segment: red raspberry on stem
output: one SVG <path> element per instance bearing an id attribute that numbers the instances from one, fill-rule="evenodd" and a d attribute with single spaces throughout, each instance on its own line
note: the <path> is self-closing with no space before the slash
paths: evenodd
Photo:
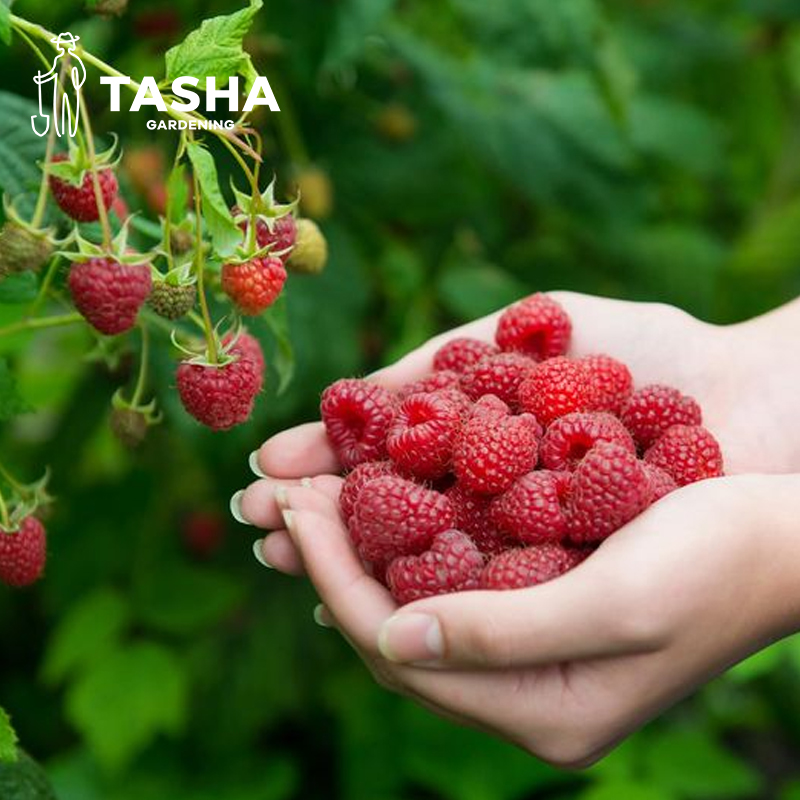
<path id="1" fill-rule="evenodd" d="M 457 530 L 448 530 L 436 535 L 429 550 L 417 556 L 407 556 L 394 559 L 389 566 L 386 575 L 388 586 L 396 601 L 402 605 L 427 597 L 454 592 L 478 589 L 484 561 L 483 556 L 469 536 Z"/>
<path id="2" fill-rule="evenodd" d="M 654 503 L 660 499 L 678 488 L 676 483 L 669 473 L 659 467 L 653 465 L 645 462 L 643 466 L 648 478 L 650 485 L 650 502 Z"/>
<path id="3" fill-rule="evenodd" d="M 520 353 L 510 352 L 487 356 L 465 369 L 461 377 L 460 385 L 465 394 L 474 401 L 487 394 L 492 394 L 500 398 L 512 409 L 518 409 L 518 394 L 519 386 L 536 364 L 534 360 Z"/>
<path id="4" fill-rule="evenodd" d="M 718 442 L 708 430 L 698 425 L 674 425 L 665 432 L 645 454 L 645 461 L 652 466 L 659 467 L 670 475 L 679 486 L 710 478 L 724 475 L 722 454 Z"/>
<path id="5" fill-rule="evenodd" d="M 598 354 L 583 357 L 580 362 L 587 370 L 590 381 L 594 384 L 595 394 L 595 400 L 592 410 L 606 412 L 617 415 L 631 396 L 633 389 L 633 378 L 627 366 L 621 362 L 607 355 Z"/>
<path id="6" fill-rule="evenodd" d="M 386 457 L 386 437 L 396 411 L 396 400 L 389 391 L 377 385 L 361 379 L 342 379 L 329 386 L 323 393 L 320 407 L 328 438 L 342 466 L 346 470 L 354 468 L 363 462 L 381 460 Z"/>
<path id="7" fill-rule="evenodd" d="M 565 507 L 570 489 L 570 473 L 541 470 L 531 472 L 517 480 L 506 492 L 493 500 L 491 506 L 491 518 L 498 529 L 527 544 L 534 544 L 563 539 L 567 525 Z"/>
<path id="8" fill-rule="evenodd" d="M 432 374 L 426 377 L 410 383 L 406 384 L 399 389 L 398 394 L 399 399 L 403 400 L 411 395 L 426 392 L 433 392 L 448 389 L 455 389 L 459 388 L 460 378 L 459 374 L 453 371 L 447 370 L 443 370 Z"/>
<path id="9" fill-rule="evenodd" d="M 255 337 L 244 331 L 239 333 L 234 344 L 231 344 L 234 337 L 230 334 L 223 338 L 222 342 L 224 347 L 229 348 L 230 352 L 235 353 L 242 357 L 250 360 L 254 365 L 259 376 L 259 392 L 263 385 L 263 379 L 266 366 L 260 343 Z"/>
<path id="10" fill-rule="evenodd" d="M 99 213 L 95 193 L 93 177 L 91 170 L 85 170 L 80 186 L 73 184 L 52 174 L 48 176 L 49 187 L 57 204 L 68 216 L 79 222 L 93 222 L 99 220 Z M 111 168 L 107 167 L 97 170 L 103 204 L 107 210 L 111 208 L 117 196 L 118 186 L 116 176 Z M 58 153 L 52 157 L 52 162 L 62 162 L 68 160 L 68 155 L 64 153 Z"/>
<path id="11" fill-rule="evenodd" d="M 657 384 L 653 384 L 641 388 L 633 394 L 622 410 L 621 419 L 641 448 L 645 450 L 652 444 L 669 428 L 674 425 L 700 425 L 702 421 L 702 413 L 699 405 L 693 398 L 684 395 L 675 388 Z"/>
<path id="12" fill-rule="evenodd" d="M 575 412 L 559 418 L 549 426 L 541 442 L 540 451 L 540 463 L 549 470 L 573 470 L 594 445 L 600 442 L 615 442 L 635 454 L 636 446 L 630 434 L 619 419 L 607 413 Z"/>
<path id="13" fill-rule="evenodd" d="M 451 399 L 435 393 L 422 393 L 409 396 L 401 404 L 388 431 L 386 445 L 388 454 L 401 473 L 412 475 L 419 478 L 433 480 L 445 475 L 451 465 L 454 441 L 462 423 L 461 407 Z"/>
<path id="14" fill-rule="evenodd" d="M 295 246 L 297 234 L 297 225 L 293 214 L 286 214 L 268 221 L 263 217 L 258 217 L 256 225 L 256 238 L 258 250 L 271 246 L 269 253 L 274 254 L 285 260 L 289 255 L 288 251 Z M 239 228 L 243 231 L 246 240 L 250 222 L 246 220 L 239 223 Z M 235 205 L 231 210 L 233 217 L 238 216 L 243 212 Z"/>
<path id="15" fill-rule="evenodd" d="M 17 530 L 10 532 L 0 529 L 0 581 L 11 587 L 22 587 L 30 585 L 40 578 L 44 569 L 46 558 L 46 531 L 41 522 L 34 517 L 28 516 L 22 520 Z"/>
<path id="16" fill-rule="evenodd" d="M 629 449 L 616 443 L 602 442 L 594 446 L 577 467 L 573 474 L 567 510 L 569 536 L 572 541 L 578 544 L 600 541 L 606 538 L 636 516 L 647 507 L 651 495 L 650 482 L 642 464 Z"/>
<path id="17" fill-rule="evenodd" d="M 518 394 L 520 406 L 525 410 L 533 414 L 541 424 L 547 426 L 556 419 L 572 412 L 589 410 L 593 407 L 595 396 L 593 387 L 585 367 L 579 362 L 563 357 L 556 357 L 538 364 L 521 383 Z"/>
<path id="18" fill-rule="evenodd" d="M 508 308 L 500 317 L 496 331 L 496 341 L 501 350 L 520 352 L 538 361 L 565 354 L 571 339 L 572 325 L 569 317 L 560 304 L 546 295 L 538 293 L 531 296 Z"/>
<path id="19" fill-rule="evenodd" d="M 460 373 L 486 356 L 494 355 L 500 352 L 499 348 L 491 343 L 468 337 L 459 337 L 450 340 L 439 348 L 434 355 L 433 364 L 434 371 L 450 370 Z"/>
<path id="20" fill-rule="evenodd" d="M 459 483 L 456 483 L 443 493 L 452 503 L 454 514 L 454 527 L 469 535 L 481 552 L 490 556 L 503 551 L 513 544 L 507 535 L 500 532 L 490 516 L 490 508 L 492 501 L 491 496 L 476 494 Z"/>
<path id="21" fill-rule="evenodd" d="M 361 556 L 370 562 L 381 563 L 401 555 L 419 554 L 427 549 L 436 535 L 452 527 L 453 523 L 453 509 L 451 503 L 444 495 L 408 480 L 394 476 L 383 476 L 369 481 L 362 489 L 355 504 L 355 509 L 349 523 L 352 541 L 357 542 Z"/>
<path id="22" fill-rule="evenodd" d="M 339 499 L 340 510 L 345 521 L 348 522 L 354 511 L 355 506 L 362 489 L 370 482 L 376 478 L 391 475 L 397 475 L 394 466 L 390 461 L 375 461 L 360 464 L 345 477 L 340 490 Z"/>
<path id="23" fill-rule="evenodd" d="M 73 263 L 70 269 L 68 283 L 73 300 L 77 309 L 96 330 L 107 335 L 118 335 L 134 327 L 138 313 L 153 288 L 150 264 L 124 264 L 108 257 L 96 257 Z"/>
<path id="24" fill-rule="evenodd" d="M 577 554 L 559 544 L 553 542 L 529 547 L 512 549 L 493 557 L 484 568 L 481 577 L 481 588 L 492 590 L 506 590 L 527 588 L 541 584 L 559 577 L 579 564 L 585 556 Z"/>
<path id="25" fill-rule="evenodd" d="M 257 316 L 273 304 L 280 295 L 287 277 L 287 273 L 282 260 L 273 256 L 255 257 L 242 263 L 227 263 L 222 267 L 221 278 L 222 288 L 243 315 Z"/>

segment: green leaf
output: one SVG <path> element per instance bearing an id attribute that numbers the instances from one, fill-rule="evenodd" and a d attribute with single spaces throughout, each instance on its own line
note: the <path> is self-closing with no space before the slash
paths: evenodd
<path id="1" fill-rule="evenodd" d="M 35 273 L 26 270 L 20 273 L 11 274 L 0 280 L 0 304 L 25 304 L 29 303 L 36 297 L 38 290 L 37 278 Z"/>
<path id="2" fill-rule="evenodd" d="M 175 166 L 170 174 L 167 184 L 167 213 L 169 221 L 173 224 L 178 224 L 183 221 L 186 217 L 188 198 L 189 193 L 185 166 L 182 163 Z"/>
<path id="3" fill-rule="evenodd" d="M 15 208 L 24 215 L 32 213 L 35 202 L 35 194 L 41 174 L 37 162 L 44 158 L 45 148 L 44 140 L 35 135 L 31 127 L 31 116 L 38 114 L 38 106 L 31 101 L 8 92 L 0 91 L 0 189 L 15 201 Z"/>
<path id="4" fill-rule="evenodd" d="M 86 667 L 112 649 L 116 648 L 130 620 L 130 612 L 127 600 L 112 588 L 102 587 L 83 597 L 68 608 L 53 634 L 45 655 L 42 674 L 45 681 L 52 684 L 62 681 L 72 673 Z"/>
<path id="5" fill-rule="evenodd" d="M 16 761 L 18 757 L 17 746 L 18 738 L 11 724 L 10 718 L 4 709 L 0 706 L 0 762 L 12 762 Z"/>
<path id="6" fill-rule="evenodd" d="M 679 800 L 679 796 L 665 789 L 632 781 L 614 781 L 599 784 L 588 789 L 577 796 L 577 800 L 626 800 Z"/>
<path id="7" fill-rule="evenodd" d="M 202 85 L 207 77 L 215 77 L 219 89 L 231 76 L 240 75 L 245 77 L 249 86 L 255 73 L 250 56 L 243 49 L 243 40 L 250 28 L 254 17 L 262 7 L 264 0 L 251 0 L 248 7 L 229 15 L 215 17 L 204 21 L 199 28 L 191 32 L 182 43 L 168 50 L 166 54 L 166 79 L 170 82 L 179 76 L 191 76 L 199 79 Z"/>
<path id="8" fill-rule="evenodd" d="M 0 799 L 5 800 L 57 800 L 45 770 L 24 751 L 20 751 L 18 760 L 12 763 L 0 762 Z"/>
<path id="9" fill-rule="evenodd" d="M 188 689 L 185 671 L 173 652 L 164 646 L 149 642 L 141 642 L 122 649 L 114 650 L 91 663 L 90 667 L 70 689 L 66 698 L 66 716 L 84 737 L 99 763 L 109 771 L 121 770 L 160 733 L 176 734 L 185 722 Z"/>
<path id="10" fill-rule="evenodd" d="M 277 394 L 281 395 L 288 387 L 294 375 L 296 362 L 289 327 L 289 322 L 284 294 L 261 316 L 275 339 L 276 347 L 274 358 L 272 365 L 278 374 L 278 382 Z"/>
<path id="11" fill-rule="evenodd" d="M 0 359 L 0 422 L 7 421 L 16 416 L 32 411 L 32 408 L 19 393 L 16 380 L 9 368 L 5 359 Z"/>
<path id="12" fill-rule="evenodd" d="M 795 639 L 790 639 L 775 644 L 756 653 L 738 664 L 728 671 L 727 676 L 737 682 L 743 683 L 751 681 L 770 673 L 786 660 L 787 654 L 793 651 L 792 644 Z"/>
<path id="13" fill-rule="evenodd" d="M 12 40 L 12 29 L 10 17 L 10 8 L 5 0 L 0 0 L 0 39 L 5 45 L 10 45 Z"/>
<path id="14" fill-rule="evenodd" d="M 187 152 L 200 185 L 203 216 L 216 253 L 223 257 L 232 255 L 242 240 L 242 233 L 234 222 L 220 188 L 216 166 L 213 158 L 209 151 L 200 144 L 189 142 L 187 146 Z"/>

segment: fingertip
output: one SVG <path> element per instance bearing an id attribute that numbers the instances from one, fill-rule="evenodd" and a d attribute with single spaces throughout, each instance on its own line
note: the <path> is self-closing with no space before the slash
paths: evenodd
<path id="1" fill-rule="evenodd" d="M 275 435 L 262 445 L 258 452 L 258 462 L 261 468 L 266 474 L 277 477 L 298 479 L 305 476 L 326 473 L 335 473 L 340 471 L 340 465 L 329 443 L 322 422 L 304 424 Z"/>
<path id="2" fill-rule="evenodd" d="M 271 533 L 261 540 L 261 553 L 265 561 L 273 568 L 282 573 L 294 576 L 302 576 L 305 572 L 300 556 L 287 531 L 283 529 Z"/>

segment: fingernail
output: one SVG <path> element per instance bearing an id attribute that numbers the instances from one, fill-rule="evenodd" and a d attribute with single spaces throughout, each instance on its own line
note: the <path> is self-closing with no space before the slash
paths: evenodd
<path id="1" fill-rule="evenodd" d="M 403 663 L 425 662 L 439 659 L 443 654 L 443 643 L 441 627 L 437 618 L 426 614 L 410 613 L 401 613 L 392 617 L 383 624 L 379 634 L 378 644 L 380 652 L 387 660 Z"/>
<path id="2" fill-rule="evenodd" d="M 253 553 L 257 561 L 263 566 L 269 569 L 274 569 L 274 567 L 264 558 L 262 550 L 263 539 L 258 539 L 253 542 Z"/>
<path id="3" fill-rule="evenodd" d="M 287 509 L 282 509 L 282 515 L 286 528 L 290 535 L 294 538 L 295 531 L 294 522 L 294 512 Z"/>
<path id="4" fill-rule="evenodd" d="M 287 490 L 284 486 L 279 485 L 274 488 L 273 494 L 275 501 L 280 510 L 288 509 L 289 505 Z"/>
<path id="5" fill-rule="evenodd" d="M 327 610 L 323 604 L 317 604 L 313 610 L 313 618 L 316 624 L 324 628 L 330 628 L 331 624 L 329 620 L 329 616 Z"/>
<path id="6" fill-rule="evenodd" d="M 261 470 L 258 460 L 259 451 L 255 449 L 250 455 L 248 459 L 248 464 L 250 469 L 257 477 L 262 478 L 267 478 L 266 474 Z"/>
<path id="7" fill-rule="evenodd" d="M 312 479 L 308 477 L 303 477 L 300 481 L 300 485 L 305 488 L 313 488 L 313 486 Z"/>
<path id="8" fill-rule="evenodd" d="M 231 514 L 238 523 L 245 525 L 250 525 L 253 523 L 250 522 L 243 516 L 241 508 L 241 501 L 244 494 L 244 490 L 239 490 L 231 497 L 229 506 Z"/>

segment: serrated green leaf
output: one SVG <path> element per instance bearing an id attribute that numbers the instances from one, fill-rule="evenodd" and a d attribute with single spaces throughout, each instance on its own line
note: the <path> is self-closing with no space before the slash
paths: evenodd
<path id="1" fill-rule="evenodd" d="M 166 54 L 166 79 L 170 82 L 178 77 L 187 76 L 198 78 L 203 86 L 206 77 L 215 77 L 219 89 L 231 76 L 242 75 L 251 83 L 254 70 L 250 57 L 243 49 L 243 40 L 250 28 L 254 17 L 263 5 L 263 0 L 250 0 L 248 7 L 229 15 L 215 17 L 204 21 L 199 28 L 191 32 L 182 43 L 168 50 Z"/>
<path id="2" fill-rule="evenodd" d="M 38 106 L 31 101 L 8 92 L 0 91 L 0 190 L 14 200 L 16 208 L 24 215 L 32 212 L 35 201 L 35 194 L 41 174 L 37 164 L 45 155 L 45 140 L 35 135 L 31 127 L 31 116 L 38 113 Z"/>
<path id="3" fill-rule="evenodd" d="M 103 587 L 80 599 L 67 610 L 53 634 L 46 652 L 42 672 L 45 681 L 52 684 L 62 681 L 72 673 L 84 668 L 118 645 L 130 618 L 129 606 L 125 598 L 111 588 Z"/>
<path id="4" fill-rule="evenodd" d="M 187 152 L 200 185 L 202 204 L 202 213 L 216 253 L 223 257 L 232 255 L 242 239 L 242 233 L 234 222 L 220 188 L 216 166 L 212 155 L 200 144 L 189 142 L 187 146 Z"/>
<path id="5" fill-rule="evenodd" d="M 187 180 L 186 169 L 183 164 L 178 164 L 173 169 L 170 174 L 167 184 L 167 213 L 169 221 L 173 224 L 178 224 L 183 221 L 186 217 L 188 198 L 189 193 Z"/>
<path id="6" fill-rule="evenodd" d="M 7 45 L 10 45 L 12 40 L 12 29 L 10 17 L 10 8 L 5 0 L 0 0 L 0 41 Z"/>
<path id="7" fill-rule="evenodd" d="M 5 359 L 0 359 L 0 422 L 7 421 L 16 416 L 27 413 L 33 410 L 32 408 L 21 395 L 18 390 L 16 380 Z"/>
<path id="8" fill-rule="evenodd" d="M 11 725 L 11 721 L 6 711 L 0 706 L 0 762 L 14 762 L 18 759 L 17 746 L 18 739 L 16 733 Z"/>
<path id="9" fill-rule="evenodd" d="M 24 271 L 24 272 L 12 274 L 0 279 L 0 304 L 26 304 L 31 302 L 35 298 L 38 291 L 37 276 L 32 271 Z"/>
<path id="10" fill-rule="evenodd" d="M 279 382 L 276 394 L 281 395 L 290 384 L 295 372 L 295 361 L 294 350 L 290 334 L 288 316 L 285 299 L 283 294 L 262 316 L 269 329 L 275 338 L 276 344 L 275 358 L 272 365 L 277 373 Z"/>
<path id="11" fill-rule="evenodd" d="M 89 667 L 70 688 L 66 698 L 66 713 L 69 720 L 84 737 L 99 763 L 109 771 L 119 771 L 158 735 L 176 733 L 185 721 L 188 689 L 185 671 L 173 652 L 167 647 L 150 642 L 141 642 L 122 649 L 116 649 L 93 661 Z"/>

